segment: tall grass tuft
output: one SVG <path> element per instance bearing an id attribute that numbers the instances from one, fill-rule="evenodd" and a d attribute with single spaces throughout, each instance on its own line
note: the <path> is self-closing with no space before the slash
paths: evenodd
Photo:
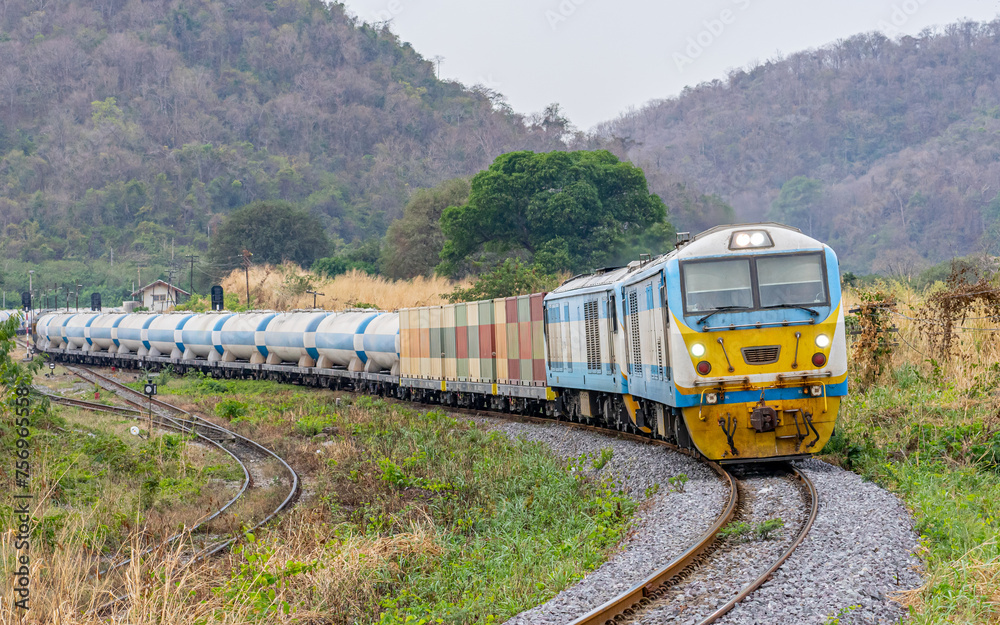
<path id="1" fill-rule="evenodd" d="M 265 265 L 251 267 L 249 271 L 250 299 L 253 308 L 278 310 L 312 309 L 314 296 L 305 291 L 319 291 L 325 295 L 316 297 L 316 305 L 331 311 L 354 307 L 371 307 L 383 310 L 396 310 L 402 308 L 446 304 L 445 295 L 451 292 L 459 283 L 440 277 L 418 277 L 408 280 L 393 281 L 356 270 L 330 278 L 309 272 L 291 262 L 278 266 Z M 222 280 L 221 285 L 228 294 L 235 294 L 240 304 L 246 304 L 246 276 L 240 268 Z"/>

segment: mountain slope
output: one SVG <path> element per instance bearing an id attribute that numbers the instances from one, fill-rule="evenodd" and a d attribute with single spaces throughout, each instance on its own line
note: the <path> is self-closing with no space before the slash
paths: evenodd
<path id="1" fill-rule="evenodd" d="M 562 148 L 561 130 L 514 115 L 493 92 L 436 80 L 432 65 L 386 29 L 377 30 L 349 16 L 342 5 L 312 0 L 103 0 L 96 2 L 53 0 L 43 3 L 0 3 L 0 196 L 0 228 L 5 228 L 1 256 L 29 261 L 116 256 L 141 261 L 166 257 L 173 245 L 204 249 L 208 231 L 227 211 L 254 200 L 281 199 L 300 202 L 321 218 L 331 233 L 347 241 L 381 235 L 390 221 L 399 216 L 411 189 L 476 172 L 505 150 Z"/>
<path id="2" fill-rule="evenodd" d="M 677 98 L 655 102 L 601 126 L 598 134 L 646 170 L 652 190 L 665 196 L 679 183 L 720 197 L 734 207 L 738 220 L 783 219 L 832 244 L 844 255 L 845 266 L 856 271 L 895 271 L 999 246 L 990 228 L 1000 213 L 989 208 L 1000 193 L 1000 137 L 1000 20 L 988 24 L 958 23 L 938 32 L 894 41 L 874 32 L 735 72 L 721 80 L 689 89 Z M 771 210 L 784 185 L 799 177 L 820 181 L 817 197 L 797 210 Z M 678 227 L 701 227 L 712 223 L 696 214 L 678 217 Z"/>

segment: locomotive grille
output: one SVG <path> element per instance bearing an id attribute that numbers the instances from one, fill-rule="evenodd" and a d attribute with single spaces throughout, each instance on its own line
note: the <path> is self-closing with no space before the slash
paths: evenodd
<path id="1" fill-rule="evenodd" d="M 642 375 L 642 354 L 640 336 L 638 302 L 636 290 L 632 290 L 628 295 L 629 311 L 629 324 L 631 332 L 633 359 L 630 367 L 632 375 L 639 377 Z"/>
<path id="2" fill-rule="evenodd" d="M 599 310 L 597 301 L 589 301 L 584 304 L 585 330 L 587 354 L 587 365 L 588 371 L 600 371 L 602 367 L 599 325 Z"/>
<path id="3" fill-rule="evenodd" d="M 773 364 L 778 361 L 780 352 L 780 346 L 766 346 L 764 347 L 753 347 L 743 348 L 742 351 L 745 362 L 750 365 L 760 365 Z"/>

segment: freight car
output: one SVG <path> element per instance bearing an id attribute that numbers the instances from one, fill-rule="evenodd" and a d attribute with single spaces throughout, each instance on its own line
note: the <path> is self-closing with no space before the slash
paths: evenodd
<path id="1" fill-rule="evenodd" d="M 837 257 L 830 248 L 792 228 L 772 223 L 743 226 L 721 226 L 679 243 L 671 253 L 572 278 L 551 293 L 401 310 L 393 313 L 358 311 L 128 314 L 58 313 L 42 316 L 36 325 L 37 347 L 59 359 L 79 363 L 155 369 L 170 365 L 180 373 L 196 369 L 216 377 L 266 379 L 376 393 L 414 401 L 533 414 L 601 424 L 673 441 L 714 460 L 730 463 L 799 457 L 818 452 L 831 436 L 841 399 L 847 392 L 847 353 Z"/>

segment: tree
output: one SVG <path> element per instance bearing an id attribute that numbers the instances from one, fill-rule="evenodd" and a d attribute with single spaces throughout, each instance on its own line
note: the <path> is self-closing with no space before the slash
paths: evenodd
<path id="1" fill-rule="evenodd" d="M 440 226 L 440 219 L 444 210 L 451 206 L 461 206 L 469 200 L 470 184 L 468 179 L 460 178 L 444 182 L 431 189 L 420 189 L 413 195 L 404 209 L 403 218 L 392 223 L 388 229 L 379 263 L 382 274 L 395 279 L 404 279 L 432 273 L 440 260 L 440 254 L 444 245 L 444 238 Z"/>
<path id="2" fill-rule="evenodd" d="M 475 301 L 516 296 L 547 291 L 559 286 L 556 276 L 546 274 L 536 266 L 528 266 L 519 259 L 507 259 L 503 264 L 492 271 L 480 276 L 472 286 L 466 289 L 458 287 L 450 294 L 446 295 L 447 299 L 453 303 Z"/>
<path id="3" fill-rule="evenodd" d="M 328 254 L 331 246 L 329 238 L 316 218 L 307 212 L 289 203 L 280 201 L 262 201 L 249 204 L 234 211 L 220 225 L 211 242 L 209 254 L 213 263 L 220 269 L 231 269 L 237 266 L 244 250 L 249 250 L 253 255 L 253 262 L 279 264 L 287 260 L 305 267 L 311 265 L 315 260 Z"/>
<path id="4" fill-rule="evenodd" d="M 773 203 L 768 214 L 770 219 L 782 223 L 805 228 L 808 234 L 812 234 L 813 215 L 822 196 L 823 181 L 813 179 L 803 176 L 798 176 L 789 180 L 783 185 L 778 197 Z"/>
<path id="5" fill-rule="evenodd" d="M 665 247 L 673 228 L 666 222 L 666 207 L 658 196 L 649 194 L 644 173 L 632 164 L 622 162 L 609 151 L 591 151 L 536 153 L 524 151 L 502 155 L 486 170 L 473 177 L 469 199 L 465 205 L 448 207 L 442 214 L 441 227 L 445 240 L 438 272 L 454 276 L 464 272 L 468 263 L 483 259 L 489 253 L 502 257 L 529 256 L 544 272 L 582 271 L 624 260 L 642 235 L 652 232 L 661 240 L 653 242 Z"/>
<path id="6" fill-rule="evenodd" d="M 1000 251 L 1000 193 L 982 209 L 982 219 L 984 226 L 983 241 L 988 253 L 994 254 Z"/>
<path id="7" fill-rule="evenodd" d="M 311 268 L 311 272 L 331 278 L 355 269 L 371 275 L 378 275 L 377 267 L 381 250 L 381 239 L 374 238 L 362 243 L 353 245 L 342 250 L 333 256 L 315 261 Z"/>

